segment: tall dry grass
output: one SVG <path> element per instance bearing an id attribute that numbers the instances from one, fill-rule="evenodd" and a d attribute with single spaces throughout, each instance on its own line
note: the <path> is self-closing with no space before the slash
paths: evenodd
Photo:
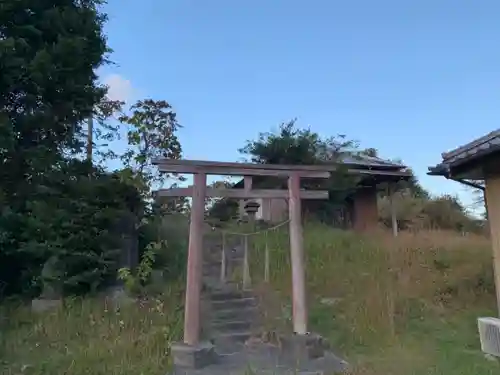
<path id="1" fill-rule="evenodd" d="M 319 224 L 310 224 L 304 228 L 304 246 L 307 263 L 307 283 L 311 328 L 328 337 L 337 349 L 355 363 L 359 363 L 358 374 L 396 374 L 410 362 L 426 364 L 424 371 L 407 373 L 436 373 L 428 369 L 445 359 L 435 356 L 441 349 L 440 338 L 455 334 L 456 326 L 446 328 L 448 324 L 461 325 L 462 332 L 444 346 L 451 352 L 455 347 L 459 354 L 464 347 L 472 350 L 475 360 L 485 362 L 479 350 L 475 318 L 479 315 L 494 314 L 495 302 L 490 241 L 485 237 L 475 235 L 463 236 L 454 232 L 432 231 L 416 233 L 401 233 L 396 239 L 386 232 L 376 232 L 364 235 L 334 230 Z M 290 329 L 291 274 L 288 233 L 280 230 L 268 238 L 271 248 L 271 281 L 269 285 L 261 283 L 259 289 L 265 305 L 264 314 L 267 318 L 267 328 Z M 266 239 L 262 237 L 254 239 L 255 247 L 252 262 L 252 273 L 255 282 L 262 279 L 263 255 Z M 399 364 L 391 367 L 394 361 Z"/>
<path id="2" fill-rule="evenodd" d="M 307 261 L 307 281 L 311 329 L 325 336 L 353 366 L 353 375 L 397 375 L 404 374 L 427 375 L 492 375 L 500 372 L 499 364 L 486 361 L 479 350 L 476 323 L 476 316 L 496 314 L 489 239 L 472 235 L 465 237 L 449 232 L 402 233 L 395 239 L 383 232 L 360 235 L 336 230 L 317 224 L 309 224 L 304 229 L 304 244 Z M 34 316 L 26 306 L 7 305 L 0 308 L 0 369 L 2 374 L 76 374 L 165 374 L 169 364 L 169 343 L 180 338 L 182 326 L 182 285 L 184 280 L 169 284 L 167 293 L 142 304 L 138 304 L 116 311 L 99 299 L 69 300 L 64 310 Z M 270 330 L 291 330 L 291 275 L 287 226 L 270 233 L 252 237 L 251 270 L 253 285 L 261 292 L 266 328 Z M 264 253 L 266 242 L 270 250 L 271 274 L 269 284 L 262 283 L 264 272 Z"/>

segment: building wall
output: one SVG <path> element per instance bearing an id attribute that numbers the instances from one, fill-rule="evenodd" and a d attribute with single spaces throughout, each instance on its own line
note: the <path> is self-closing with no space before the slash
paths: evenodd
<path id="1" fill-rule="evenodd" d="M 356 231 L 365 231 L 375 229 L 378 225 L 378 217 L 377 194 L 376 187 L 369 187 L 367 188 L 361 188 L 357 190 L 353 197 L 352 214 L 352 228 Z"/>
<path id="2" fill-rule="evenodd" d="M 287 199 L 270 199 L 270 202 L 267 207 L 269 211 L 268 216 L 270 222 L 277 223 L 287 220 L 289 216 L 288 201 Z"/>
<path id="3" fill-rule="evenodd" d="M 346 223 L 350 223 L 351 228 L 357 231 L 365 231 L 375 229 L 378 225 L 378 217 L 377 192 L 375 187 L 360 188 L 354 195 L 351 202 L 346 207 Z M 287 220 L 289 214 L 288 207 L 288 201 L 285 199 L 258 199 L 260 206 L 256 216 L 257 219 L 268 221 L 274 223 L 278 223 Z M 243 207 L 244 203 L 240 206 Z"/>

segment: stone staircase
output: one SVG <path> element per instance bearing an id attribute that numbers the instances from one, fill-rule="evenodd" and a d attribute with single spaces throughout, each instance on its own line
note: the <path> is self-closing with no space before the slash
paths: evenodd
<path id="1" fill-rule="evenodd" d="M 218 349 L 223 351 L 226 349 L 231 351 L 237 348 L 253 335 L 256 329 L 257 313 L 257 300 L 250 290 L 243 290 L 238 283 L 229 281 L 221 282 L 220 277 L 221 273 L 222 243 L 213 240 L 207 242 L 204 253 L 203 274 L 203 294 L 202 327 L 205 338 L 213 340 Z M 243 266 L 243 253 L 241 247 L 236 244 L 228 243 L 226 249 L 226 261 L 228 273 L 236 267 Z"/>
<path id="2" fill-rule="evenodd" d="M 250 373 L 276 375 L 321 375 L 342 373 L 347 368 L 347 364 L 332 353 L 326 352 L 321 357 L 311 356 L 311 348 L 316 348 L 315 344 L 319 340 L 314 340 L 315 336 L 300 338 L 293 335 L 286 339 L 279 346 L 259 340 L 252 340 L 245 345 L 247 340 L 259 332 L 259 316 L 257 307 L 257 299 L 250 290 L 242 290 L 238 283 L 230 281 L 220 282 L 221 264 L 221 243 L 213 236 L 206 236 L 203 269 L 203 284 L 201 320 L 202 330 L 202 339 L 215 343 L 218 360 L 206 367 L 196 369 L 179 367 L 175 368 L 173 374 L 178 375 L 245 375 Z M 228 275 L 235 266 L 243 266 L 243 253 L 238 244 L 228 244 L 226 258 L 229 266 Z"/>

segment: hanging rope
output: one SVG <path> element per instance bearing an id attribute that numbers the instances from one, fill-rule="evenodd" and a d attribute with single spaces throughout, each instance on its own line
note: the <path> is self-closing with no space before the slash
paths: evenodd
<path id="1" fill-rule="evenodd" d="M 222 234 L 222 241 L 221 266 L 221 270 L 220 279 L 223 284 L 226 280 L 226 273 L 227 275 L 226 268 L 227 263 L 226 258 L 226 235 L 223 231 Z"/>
<path id="2" fill-rule="evenodd" d="M 221 262 L 220 281 L 225 284 L 228 272 L 227 244 L 226 244 L 228 236 L 241 236 L 243 251 L 244 250 L 242 283 L 244 289 L 249 289 L 251 286 L 250 263 L 249 256 L 250 256 L 249 245 L 249 236 L 264 234 L 265 236 L 265 248 L 264 271 L 264 281 L 269 283 L 270 275 L 270 261 L 269 232 L 274 231 L 290 222 L 290 220 L 286 220 L 272 227 L 249 233 L 228 231 L 220 228 L 212 227 L 212 231 L 221 233 L 222 240 L 221 253 Z"/>
<path id="3" fill-rule="evenodd" d="M 267 284 L 269 281 L 269 264 L 270 260 L 269 258 L 269 254 L 268 233 L 270 232 L 266 232 L 265 235 L 266 236 L 265 241 L 265 256 L 264 275 L 264 280 Z"/>
<path id="4" fill-rule="evenodd" d="M 249 259 L 249 251 L 248 240 L 248 236 L 244 236 L 243 239 L 244 245 L 244 249 L 243 280 L 243 288 L 245 289 L 249 289 L 251 285 Z"/>
<path id="5" fill-rule="evenodd" d="M 265 233 L 279 228 L 290 222 L 290 220 L 283 221 L 285 222 L 280 223 L 273 227 L 269 228 L 268 228 L 254 232 L 247 233 L 239 232 L 234 232 L 218 228 L 215 228 L 212 230 L 225 233 L 226 235 L 243 236 L 250 236 Z"/>

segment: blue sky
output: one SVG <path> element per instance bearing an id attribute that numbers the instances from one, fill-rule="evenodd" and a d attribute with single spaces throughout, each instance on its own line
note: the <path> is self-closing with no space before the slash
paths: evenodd
<path id="1" fill-rule="evenodd" d="M 167 100 L 173 105 L 183 126 L 180 135 L 186 158 L 231 161 L 239 160 L 238 148 L 261 132 L 276 128 L 279 123 L 297 117 L 299 124 L 325 136 L 343 134 L 360 141 L 362 146 L 377 148 L 383 158 L 400 158 L 415 171 L 424 186 L 434 193 L 458 194 L 465 203 L 470 203 L 470 194 L 458 184 L 436 177 L 426 177 L 427 166 L 440 162 L 440 154 L 500 127 L 500 47 L 500 2 L 496 0 L 413 0 L 354 0 L 348 1 L 244 0 L 142 0 L 109 0 L 106 10 L 110 19 L 106 29 L 116 65 L 107 67 L 100 72 L 104 81 L 110 83 L 114 95 L 131 101 L 146 97 Z"/>

